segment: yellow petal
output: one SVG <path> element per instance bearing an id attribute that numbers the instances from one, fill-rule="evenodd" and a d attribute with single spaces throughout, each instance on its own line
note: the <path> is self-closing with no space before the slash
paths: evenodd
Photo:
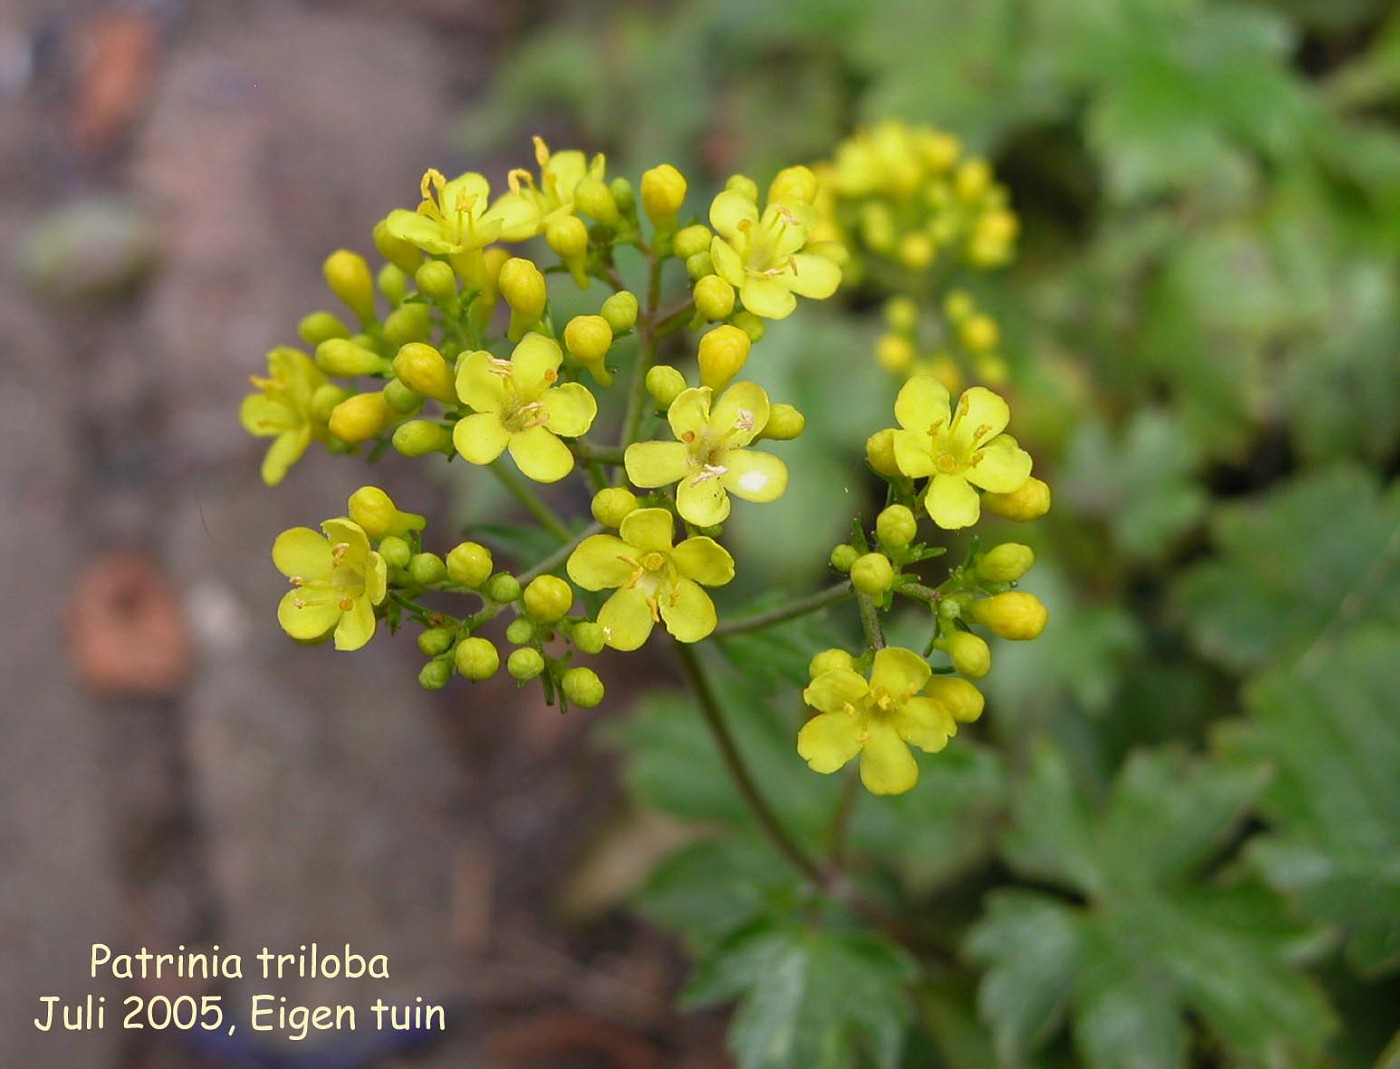
<path id="1" fill-rule="evenodd" d="M 717 236 L 712 240 L 710 249 L 712 264 L 717 275 L 736 287 L 741 287 L 747 276 L 745 271 L 742 257 L 724 238 Z"/>
<path id="2" fill-rule="evenodd" d="M 506 193 L 501 196 L 490 209 L 489 217 L 500 222 L 498 236 L 501 241 L 516 242 L 527 240 L 538 233 L 542 224 L 542 218 L 537 202 L 522 194 Z"/>
<path id="3" fill-rule="evenodd" d="M 326 638 L 339 621 L 342 614 L 335 603 L 320 601 L 313 603 L 305 602 L 303 592 L 299 590 L 291 590 L 281 600 L 278 607 L 278 621 L 283 630 L 294 639 L 304 642 L 314 642 Z"/>
<path id="4" fill-rule="evenodd" d="M 382 603 L 387 594 L 387 565 L 384 559 L 377 553 L 371 553 L 368 557 L 365 574 L 365 594 L 371 604 L 376 605 Z"/>
<path id="5" fill-rule="evenodd" d="M 951 530 L 967 527 L 976 523 L 980 515 L 980 501 L 976 492 L 962 476 L 939 474 L 930 481 L 925 502 L 927 511 L 933 521 L 942 528 Z"/>
<path id="6" fill-rule="evenodd" d="M 763 388 L 752 382 L 739 382 L 727 389 L 712 406 L 708 421 L 709 426 L 714 432 L 727 433 L 738 428 L 728 439 L 730 445 L 747 446 L 767 424 L 770 416 L 771 408 L 769 397 Z"/>
<path id="7" fill-rule="evenodd" d="M 918 766 L 906 744 L 891 725 L 872 722 L 869 736 L 866 740 L 861 755 L 861 779 L 868 790 L 877 795 L 892 795 L 906 792 L 916 785 L 919 775 Z"/>
<path id="8" fill-rule="evenodd" d="M 562 351 L 556 341 L 531 332 L 513 350 L 511 359 L 513 379 L 522 397 L 533 400 L 552 381 L 549 377 L 551 372 L 556 372 L 562 362 Z"/>
<path id="9" fill-rule="evenodd" d="M 829 298 L 838 288 L 841 278 L 841 269 L 830 260 L 820 256 L 802 253 L 792 257 L 793 270 L 787 278 L 788 284 L 792 291 L 801 296 L 816 299 Z"/>
<path id="10" fill-rule="evenodd" d="M 621 589 L 612 595 L 604 604 L 596 620 L 603 629 L 606 644 L 612 648 L 625 651 L 638 649 L 650 635 L 654 623 L 646 596 L 640 589 Z"/>
<path id="11" fill-rule="evenodd" d="M 290 468 L 304 453 L 312 437 L 311 427 L 308 425 L 279 434 L 266 453 L 263 460 L 260 473 L 265 485 L 274 486 L 280 483 Z"/>
<path id="12" fill-rule="evenodd" d="M 506 389 L 503 377 L 495 369 L 492 354 L 485 351 L 472 351 L 461 358 L 456 377 L 456 389 L 459 398 L 477 412 L 499 413 L 504 409 L 506 402 Z"/>
<path id="13" fill-rule="evenodd" d="M 385 229 L 388 234 L 430 253 L 444 254 L 459 251 L 460 245 L 448 238 L 440 224 L 419 213 L 402 209 L 391 210 L 385 221 Z"/>
<path id="14" fill-rule="evenodd" d="M 959 401 L 957 412 L 958 425 L 956 439 L 960 444 L 965 443 L 969 450 L 976 445 L 989 440 L 1003 431 L 1009 422 L 1010 412 L 1007 403 L 998 395 L 983 387 L 977 386 L 965 391 Z"/>
<path id="15" fill-rule="evenodd" d="M 755 450 L 740 449 L 728 451 L 724 460 L 728 471 L 720 480 L 725 489 L 746 500 L 757 502 L 770 502 L 780 497 L 785 491 L 788 479 L 788 472 L 785 464 L 777 457 Z"/>
<path id="16" fill-rule="evenodd" d="M 591 392 L 580 383 L 567 383 L 556 388 L 546 390 L 540 399 L 548 416 L 548 429 L 556 435 L 575 438 L 587 433 L 597 413 L 597 403 Z"/>
<path id="17" fill-rule="evenodd" d="M 670 511 L 660 508 L 641 508 L 629 513 L 623 520 L 619 530 L 620 537 L 637 553 L 656 552 L 669 553 L 672 547 L 673 519 Z"/>
<path id="18" fill-rule="evenodd" d="M 686 435 L 701 435 L 710 425 L 710 413 L 712 393 L 709 387 L 693 387 L 685 390 L 675 398 L 668 411 L 668 422 L 677 440 L 684 441 Z"/>
<path id="19" fill-rule="evenodd" d="M 272 558 L 275 566 L 284 576 L 311 579 L 324 577 L 330 573 L 332 558 L 331 546 L 327 538 L 315 531 L 305 527 L 297 527 L 283 532 L 277 536 L 272 549 Z"/>
<path id="20" fill-rule="evenodd" d="M 696 582 L 682 578 L 675 581 L 669 590 L 661 592 L 659 603 L 660 612 L 667 629 L 678 641 L 690 643 L 699 641 L 713 632 L 717 624 L 717 615 L 712 601 Z"/>
<path id="21" fill-rule="evenodd" d="M 808 721 L 799 732 L 797 743 L 798 752 L 814 771 L 829 774 L 839 770 L 861 751 L 861 718 L 851 714 L 836 712 L 820 714 Z"/>
<path id="22" fill-rule="evenodd" d="M 949 737 L 956 734 L 957 726 L 951 714 L 945 706 L 931 698 L 915 697 L 906 702 L 893 716 L 893 723 L 901 738 L 927 752 L 937 752 L 946 747 Z"/>
<path id="23" fill-rule="evenodd" d="M 796 298 L 786 284 L 779 278 L 750 278 L 744 280 L 740 289 L 740 298 L 745 308 L 754 314 L 769 319 L 781 319 L 787 317 L 796 308 Z"/>
<path id="24" fill-rule="evenodd" d="M 805 703 L 824 712 L 839 713 L 848 706 L 858 706 L 869 692 L 869 685 L 865 678 L 849 668 L 832 668 L 817 675 L 802 693 Z"/>
<path id="25" fill-rule="evenodd" d="M 759 218 L 758 209 L 754 202 L 732 190 L 727 190 L 718 194 L 712 202 L 709 215 L 711 224 L 717 233 L 728 238 L 739 232 L 740 225 L 745 222 L 756 224 Z"/>
<path id="26" fill-rule="evenodd" d="M 699 527 L 706 527 L 721 523 L 727 518 L 730 512 L 730 502 L 722 480 L 716 477 L 699 479 L 687 476 L 678 486 L 676 502 L 678 511 L 682 518 Z"/>
<path id="27" fill-rule="evenodd" d="M 891 438 L 894 454 L 895 465 L 903 474 L 911 478 L 920 478 L 933 474 L 936 469 L 931 450 L 931 440 L 928 434 L 913 430 L 900 429 L 893 431 Z"/>
<path id="28" fill-rule="evenodd" d="M 257 437 L 268 437 L 277 435 L 296 427 L 299 421 L 295 413 L 284 403 L 274 400 L 263 392 L 244 397 L 240 407 L 240 422 L 246 432 Z"/>
<path id="29" fill-rule="evenodd" d="M 635 568 L 623 558 L 634 558 L 635 550 L 615 535 L 607 534 L 598 534 L 583 540 L 570 556 L 567 563 L 567 573 L 574 582 L 584 589 L 593 591 L 624 586 L 630 579 Z"/>
<path id="30" fill-rule="evenodd" d="M 899 699 L 912 695 L 921 690 L 932 674 L 930 667 L 919 655 L 910 650 L 899 647 L 886 647 L 876 653 L 873 661 L 870 683 L 872 688 L 882 688 L 889 694 Z"/>
<path id="31" fill-rule="evenodd" d="M 689 473 L 688 449 L 679 442 L 644 442 L 630 445 L 625 452 L 624 461 L 628 478 L 636 487 L 653 488 L 668 485 L 685 477 Z"/>
<path id="32" fill-rule="evenodd" d="M 1032 468 L 1032 458 L 1008 436 L 1002 435 L 989 443 L 974 454 L 972 465 L 963 473 L 968 481 L 991 492 L 1000 493 L 1013 493 L 1022 488 L 1029 478 Z"/>
<path id="33" fill-rule="evenodd" d="M 935 424 L 947 429 L 950 419 L 950 400 L 948 391 L 944 385 L 931 375 L 919 374 L 910 378 L 899 391 L 894 408 L 896 419 L 902 427 L 925 436 Z"/>
<path id="34" fill-rule="evenodd" d="M 478 412 L 463 418 L 453 428 L 453 443 L 458 453 L 473 464 L 484 465 L 494 462 L 507 447 L 511 437 L 498 415 L 492 412 Z"/>
<path id="35" fill-rule="evenodd" d="M 726 584 L 734 578 L 735 572 L 734 562 L 730 553 L 712 539 L 703 535 L 685 539 L 672 553 L 672 560 L 681 575 L 706 586 L 718 586 Z"/>
<path id="36" fill-rule="evenodd" d="M 349 651 L 360 649 L 370 641 L 374 634 L 376 623 L 373 607 L 366 596 L 354 600 L 352 608 L 342 615 L 334 633 L 334 642 L 336 650 Z"/>
<path id="37" fill-rule="evenodd" d="M 537 426 L 511 436 L 508 447 L 510 454 L 523 474 L 534 481 L 542 483 L 553 483 L 565 477 L 574 469 L 574 457 L 569 448 L 544 426 Z"/>

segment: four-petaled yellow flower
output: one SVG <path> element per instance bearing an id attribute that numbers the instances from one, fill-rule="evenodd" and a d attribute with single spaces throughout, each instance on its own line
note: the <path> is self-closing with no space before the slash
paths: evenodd
<path id="1" fill-rule="evenodd" d="M 292 348 L 280 347 L 268 353 L 269 378 L 253 376 L 250 381 L 262 392 L 247 396 L 241 404 L 240 419 L 246 431 L 253 436 L 274 438 L 261 466 L 261 477 L 268 486 L 279 484 L 289 469 L 303 454 L 313 438 L 325 438 L 325 423 L 313 417 L 313 397 L 318 388 L 328 383 L 326 377 L 306 354 Z"/>
<path id="2" fill-rule="evenodd" d="M 525 169 L 512 170 L 508 176 L 510 190 L 497 201 L 496 208 L 514 217 L 518 216 L 532 218 L 535 232 L 540 232 L 552 218 L 573 214 L 575 193 L 581 180 L 585 177 L 601 181 L 605 173 L 606 162 L 603 154 L 596 154 L 590 161 L 581 150 L 568 150 L 552 153 L 542 138 L 534 137 L 536 159 L 540 169 L 539 186 L 535 184 L 535 176 Z"/>
<path id="3" fill-rule="evenodd" d="M 525 476 L 542 483 L 558 481 L 573 471 L 575 457 L 559 436 L 574 438 L 586 433 L 597 415 L 596 401 L 586 387 L 575 382 L 556 386 L 563 353 L 554 340 L 530 333 L 516 347 L 508 361 L 500 359 L 485 351 L 468 352 L 461 359 L 455 384 L 460 399 L 474 411 L 456 424 L 452 438 L 458 453 L 471 463 L 482 465 L 493 463 L 506 448 Z"/>
<path id="4" fill-rule="evenodd" d="M 672 402 L 667 416 L 677 442 L 641 442 L 628 446 L 624 458 L 628 478 L 638 487 L 655 488 L 678 482 L 677 508 L 682 518 L 700 527 L 722 523 L 730 512 L 729 492 L 749 501 L 770 502 L 783 495 L 789 475 L 785 464 L 775 456 L 746 448 L 764 429 L 770 417 L 770 403 L 766 392 L 754 383 L 742 382 L 731 386 L 711 407 L 712 389 L 705 387 L 686 389 Z"/>
<path id="5" fill-rule="evenodd" d="M 933 522 L 946 529 L 959 529 L 976 523 L 980 515 L 980 498 L 974 486 L 998 494 L 1016 492 L 1029 479 L 1033 460 L 1010 435 L 1001 434 L 1009 421 L 1009 408 L 1004 400 L 984 387 L 973 387 L 962 394 L 955 412 L 950 410 L 950 394 L 944 385 L 928 374 L 911 377 L 898 394 L 894 411 L 901 428 L 893 432 L 894 459 L 900 472 L 912 478 L 930 477 L 924 504 Z"/>
<path id="6" fill-rule="evenodd" d="M 388 233 L 428 253 L 453 257 L 477 253 L 496 240 L 517 241 L 528 239 L 537 232 L 536 216 L 528 204 L 502 199 L 491 205 L 489 182 L 479 173 L 469 172 L 449 181 L 437 169 L 429 169 L 423 176 L 420 188 L 422 200 L 416 211 L 396 209 L 385 219 Z"/>
<path id="7" fill-rule="evenodd" d="M 387 592 L 387 566 L 381 555 L 371 550 L 368 538 L 361 527 L 344 517 L 323 522 L 324 536 L 302 526 L 285 531 L 276 538 L 271 554 L 276 568 L 290 579 L 294 589 L 284 596 L 278 608 L 279 625 L 293 638 L 305 642 L 322 641 L 333 633 L 335 647 L 340 650 L 357 650 L 370 641 L 376 628 L 374 607 L 384 600 Z"/>
<path id="8" fill-rule="evenodd" d="M 672 547 L 673 521 L 669 511 L 657 507 L 635 510 L 622 521 L 618 536 L 603 534 L 587 537 L 571 554 L 566 568 L 573 581 L 588 591 L 616 588 L 596 617 L 610 648 L 633 651 L 644 643 L 659 620 L 678 641 L 694 643 L 708 636 L 718 624 L 714 604 L 702 587 L 726 585 L 734 576 L 734 561 L 728 552 L 708 536 L 691 537 Z"/>
<path id="9" fill-rule="evenodd" d="M 941 751 L 958 728 L 949 709 L 943 703 L 919 693 L 931 677 L 931 669 L 920 656 L 904 648 L 888 647 L 876 652 L 868 681 L 851 668 L 833 668 L 819 673 L 804 691 L 804 701 L 820 711 L 799 731 L 798 753 L 819 773 L 835 773 L 859 753 L 861 782 L 874 794 L 900 794 L 916 785 L 920 771 L 907 745 L 914 745 L 927 752 Z"/>
<path id="10" fill-rule="evenodd" d="M 811 215 L 809 206 L 798 201 L 770 196 L 761 215 L 755 201 L 733 188 L 717 195 L 710 208 L 710 221 L 717 234 L 711 244 L 711 256 L 715 272 L 737 289 L 745 309 L 764 318 L 781 319 L 792 313 L 796 305 L 795 295 L 818 299 L 830 297 L 840 284 L 841 270 L 832 260 L 803 249 L 809 245 L 809 227 L 803 216 Z"/>

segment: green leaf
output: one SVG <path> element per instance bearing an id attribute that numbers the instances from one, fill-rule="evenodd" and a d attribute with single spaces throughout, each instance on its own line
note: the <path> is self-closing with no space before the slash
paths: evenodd
<path id="1" fill-rule="evenodd" d="M 837 641 L 832 619 L 833 608 L 827 609 L 760 630 L 716 638 L 716 644 L 730 662 L 751 681 L 766 690 L 793 686 L 804 687 L 809 681 L 808 666 L 813 655 Z M 779 607 L 791 601 L 792 596 L 773 592 L 736 609 L 725 609 L 724 621 L 737 620 Z M 841 612 L 841 607 L 836 605 L 834 612 Z"/>
<path id="2" fill-rule="evenodd" d="M 1205 655 L 1239 671 L 1257 669 L 1338 639 L 1368 619 L 1400 625 L 1400 495 L 1393 488 L 1383 493 L 1372 476 L 1355 468 L 1343 467 L 1297 479 L 1281 489 L 1243 503 L 1222 508 L 1213 526 L 1218 558 L 1189 571 L 1179 583 L 1177 603 L 1186 616 L 1190 636 Z"/>
<path id="3" fill-rule="evenodd" d="M 732 935 L 698 966 L 683 996 L 687 1006 L 708 1006 L 739 998 L 739 1005 L 731 1024 L 730 1047 L 740 1069 L 841 1069 L 858 1064 L 862 1053 L 882 1069 L 896 1069 L 912 1013 L 908 990 L 918 969 L 903 951 L 873 935 L 758 923 Z"/>
<path id="4" fill-rule="evenodd" d="M 1400 631 L 1374 625 L 1355 632 L 1325 656 L 1261 679 L 1247 694 L 1250 721 L 1221 734 L 1220 743 L 1229 752 L 1272 761 L 1278 771 L 1263 798 L 1263 810 L 1273 823 L 1272 833 L 1252 841 L 1249 855 L 1271 885 L 1294 898 L 1307 916 L 1339 926 L 1347 935 L 1347 955 L 1354 967 L 1366 973 L 1394 972 L 1400 965 L 1400 718 L 1396 714 L 1396 695 L 1400 693 Z"/>
<path id="5" fill-rule="evenodd" d="M 1077 979 L 1074 1036 L 1088 1069 L 1176 1069 L 1186 1066 L 1189 1049 L 1188 1032 L 1169 978 L 1150 960 L 1134 954 L 1137 932 L 1113 930 L 1109 917 L 1103 923 L 1084 927 L 1084 966 Z"/>

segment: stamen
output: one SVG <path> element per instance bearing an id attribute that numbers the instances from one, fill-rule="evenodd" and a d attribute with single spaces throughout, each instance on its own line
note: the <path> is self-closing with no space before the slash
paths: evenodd
<path id="1" fill-rule="evenodd" d="M 507 176 L 507 182 L 512 192 L 516 193 L 520 193 L 522 183 L 533 189 L 534 184 L 533 175 L 524 169 L 516 168 L 510 171 Z"/>
<path id="2" fill-rule="evenodd" d="M 701 471 L 691 480 L 691 485 L 696 486 L 708 481 L 719 478 L 728 473 L 728 469 L 722 465 L 712 464 L 706 464 L 702 466 Z"/>
<path id="3" fill-rule="evenodd" d="M 683 443 L 690 444 L 694 442 L 697 437 L 696 432 L 687 430 L 681 436 L 681 440 Z"/>
<path id="4" fill-rule="evenodd" d="M 433 168 L 429 168 L 424 173 L 420 181 L 420 195 L 423 200 L 433 200 L 432 190 L 440 190 L 446 185 L 446 179 L 441 172 Z"/>
<path id="5" fill-rule="evenodd" d="M 332 548 L 332 567 L 338 567 L 349 550 L 349 543 L 336 543 Z"/>
<path id="6" fill-rule="evenodd" d="M 753 430 L 755 423 L 754 413 L 740 408 L 733 429 L 743 432 L 748 432 Z"/>
<path id="7" fill-rule="evenodd" d="M 547 369 L 544 373 L 544 377 L 547 382 L 552 383 L 556 382 L 559 377 L 557 370 L 551 369 Z"/>
<path id="8" fill-rule="evenodd" d="M 510 360 L 493 356 L 489 358 L 487 370 L 494 374 L 506 379 L 512 378 L 513 370 L 513 365 Z"/>
<path id="9" fill-rule="evenodd" d="M 347 613 L 353 610 L 354 606 L 354 599 L 348 596 L 339 599 L 338 606 L 341 611 Z"/>
<path id="10" fill-rule="evenodd" d="M 542 137 L 535 135 L 532 140 L 534 145 L 535 157 L 538 165 L 542 169 L 547 165 L 550 157 L 550 151 L 546 143 Z"/>

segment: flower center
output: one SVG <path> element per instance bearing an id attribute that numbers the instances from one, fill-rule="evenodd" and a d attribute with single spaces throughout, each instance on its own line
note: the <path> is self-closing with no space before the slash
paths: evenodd
<path id="1" fill-rule="evenodd" d="M 949 452 L 940 452 L 935 460 L 935 465 L 939 472 L 946 474 L 954 474 L 960 467 L 958 459 L 955 455 Z"/>

